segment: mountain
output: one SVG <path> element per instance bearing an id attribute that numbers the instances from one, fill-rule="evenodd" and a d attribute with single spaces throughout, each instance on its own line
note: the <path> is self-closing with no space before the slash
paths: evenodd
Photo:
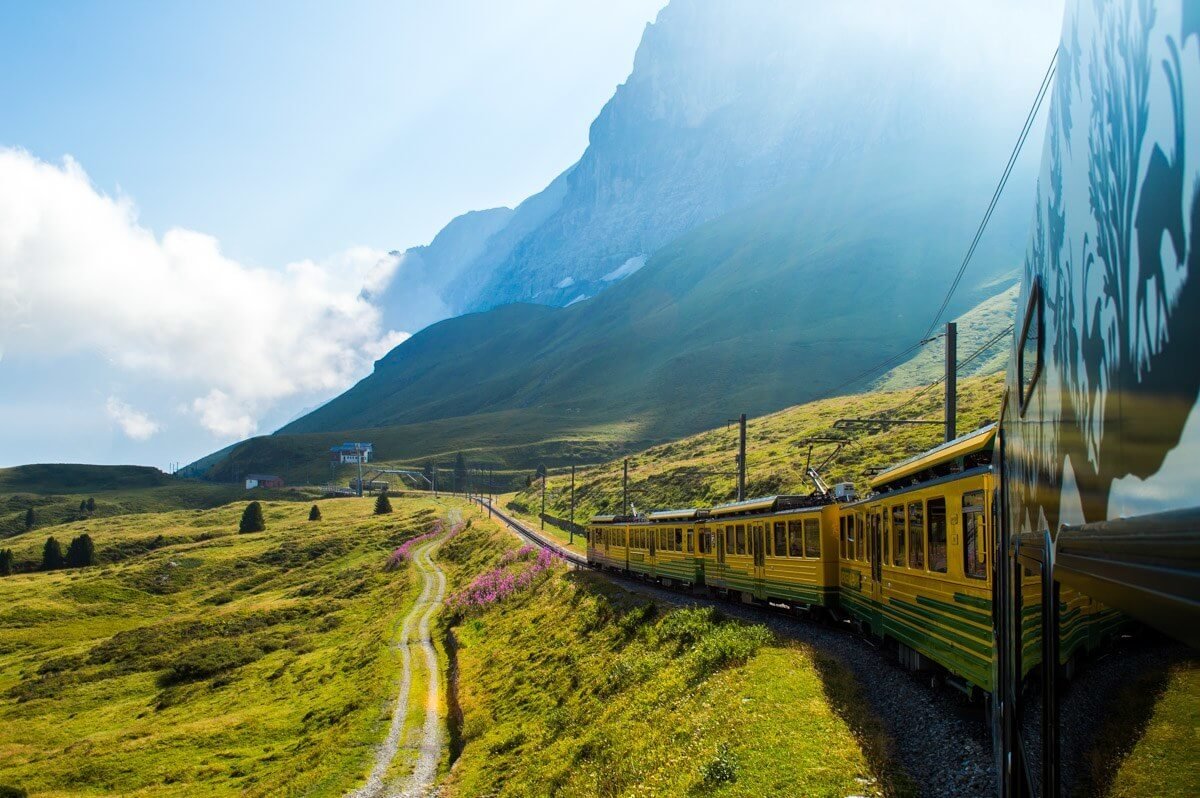
<path id="1" fill-rule="evenodd" d="M 343 394 L 275 433 L 240 444 L 207 470 L 213 477 L 248 469 L 307 468 L 335 438 L 373 440 L 382 460 L 407 460 L 464 449 L 513 467 L 606 454 L 712 427 L 741 412 L 761 414 L 833 393 L 865 389 L 879 375 L 861 372 L 923 337 L 957 270 L 1045 67 L 1025 55 L 1041 43 L 1036 32 L 1006 23 L 1009 4 L 938 4 L 939 17 L 914 15 L 885 3 L 848 3 L 829 8 L 778 2 L 731 4 L 676 0 L 645 33 L 632 73 L 593 123 L 588 152 L 549 187 L 497 222 L 472 264 L 454 266 L 442 296 L 482 310 L 432 324 L 378 360 L 371 375 Z M 1023 257 L 1036 158 L 1019 162 L 945 319 L 964 313 L 1010 288 Z M 1047 59 L 1057 29 L 1045 33 Z"/>
<path id="2" fill-rule="evenodd" d="M 598 294 L 635 270 L 662 247 L 699 225 L 754 203 L 778 190 L 850 164 L 865 174 L 904 160 L 933 162 L 991 155 L 1011 144 L 1045 63 L 1025 57 L 1040 35 L 998 21 L 1024 13 L 1023 5 L 931 3 L 920 13 L 862 1 L 825 7 L 779 0 L 728 3 L 711 0 L 674 0 L 646 28 L 630 75 L 592 122 L 587 151 L 544 190 L 505 215 L 489 210 L 488 225 L 473 225 L 471 247 L 444 247 L 441 234 L 429 247 L 410 250 L 382 304 L 390 328 L 416 331 L 424 320 L 524 301 L 561 306 Z M 1045 34 L 1045 59 L 1053 50 L 1053 29 Z M 988 162 L 998 171 L 1006 150 Z M 437 312 L 409 310 L 418 303 Z M 470 218 L 452 221 L 445 233 Z M 428 285 L 429 294 L 408 287 Z"/>

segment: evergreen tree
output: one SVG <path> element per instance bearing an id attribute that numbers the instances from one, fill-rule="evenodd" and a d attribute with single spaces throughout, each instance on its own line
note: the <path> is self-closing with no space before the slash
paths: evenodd
<path id="1" fill-rule="evenodd" d="M 239 533 L 248 533 L 265 531 L 265 522 L 260 502 L 256 501 L 252 501 L 247 505 L 242 516 L 239 528 Z"/>
<path id="2" fill-rule="evenodd" d="M 308 518 L 309 521 L 320 521 L 322 517 L 320 509 L 318 505 L 314 504 L 311 508 Z"/>
<path id="3" fill-rule="evenodd" d="M 536 470 L 536 478 L 540 480 L 545 479 L 547 475 L 547 467 L 543 464 L 539 464 Z"/>
<path id="4" fill-rule="evenodd" d="M 374 513 L 378 515 L 387 514 L 392 512 L 392 507 L 386 492 L 381 492 L 377 497 L 374 508 Z"/>
<path id="5" fill-rule="evenodd" d="M 0 549 L 0 576 L 7 576 L 13 574 L 14 558 L 13 553 L 11 549 Z"/>
<path id="6" fill-rule="evenodd" d="M 95 512 L 96 507 L 96 503 L 93 497 L 88 497 L 86 504 L 86 508 L 89 513 Z"/>
<path id="7" fill-rule="evenodd" d="M 35 523 L 34 512 L 32 507 L 27 509 L 25 517 L 25 527 L 28 531 L 28 529 L 32 529 Z"/>
<path id="8" fill-rule="evenodd" d="M 434 479 L 434 466 L 432 461 L 426 461 L 423 468 L 423 473 L 426 479 L 432 487 Z"/>
<path id="9" fill-rule="evenodd" d="M 466 486 L 467 480 L 467 470 L 463 454 L 460 451 L 456 456 L 453 474 L 455 486 L 454 488 L 456 492 L 462 492 Z"/>
<path id="10" fill-rule="evenodd" d="M 79 507 L 79 510 L 81 514 L 86 512 L 87 506 L 86 500 L 81 500 Z"/>
<path id="11" fill-rule="evenodd" d="M 93 542 L 89 534 L 85 533 L 72 540 L 68 547 L 66 558 L 66 567 L 78 568 L 91 566 L 95 564 L 95 551 Z"/>
<path id="12" fill-rule="evenodd" d="M 59 542 L 52 536 L 45 541 L 41 565 L 41 570 L 45 571 L 58 569 L 63 567 L 64 563 L 63 553 Z"/>

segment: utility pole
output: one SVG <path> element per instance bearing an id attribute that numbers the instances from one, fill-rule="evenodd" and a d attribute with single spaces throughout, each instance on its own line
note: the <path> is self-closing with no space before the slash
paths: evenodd
<path id="1" fill-rule="evenodd" d="M 547 474 L 544 470 L 542 477 L 541 505 L 540 528 L 544 531 L 545 521 L 546 486 Z"/>
<path id="2" fill-rule="evenodd" d="M 435 461 L 433 466 L 432 473 L 432 489 L 435 500 L 438 496 L 437 483 L 438 467 Z"/>
<path id="3" fill-rule="evenodd" d="M 957 361 L 957 331 L 955 322 L 948 322 L 946 326 L 945 397 L 945 440 L 948 442 L 956 438 L 956 400 L 957 388 L 956 383 Z"/>
<path id="4" fill-rule="evenodd" d="M 575 465 L 572 463 L 571 470 L 570 497 L 569 536 L 569 545 L 573 545 L 574 525 L 575 497 Z"/>
<path id="5" fill-rule="evenodd" d="M 623 481 L 622 485 L 623 495 L 623 499 L 621 515 L 627 515 L 629 511 L 628 494 L 628 473 L 629 461 L 626 457 L 623 462 Z"/>
<path id="6" fill-rule="evenodd" d="M 746 466 L 747 417 L 748 416 L 744 413 L 738 417 L 739 431 L 739 445 L 737 458 L 736 462 L 737 466 L 737 501 L 745 500 Z"/>

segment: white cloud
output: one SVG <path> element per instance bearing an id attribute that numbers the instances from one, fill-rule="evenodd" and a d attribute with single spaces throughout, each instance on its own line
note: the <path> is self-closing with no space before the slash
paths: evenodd
<path id="1" fill-rule="evenodd" d="M 364 247 L 352 248 L 324 261 L 301 260 L 276 271 L 244 265 L 223 255 L 215 238 L 185 229 L 170 229 L 160 238 L 140 225 L 132 201 L 97 192 L 78 163 L 67 157 L 61 166 L 45 163 L 23 151 L 0 148 L 0 352 L 41 356 L 96 351 L 122 368 L 178 383 L 199 395 L 188 405 L 201 424 L 223 439 L 253 433 L 258 415 L 280 399 L 299 394 L 340 390 L 368 369 L 371 361 L 408 334 L 381 330 L 380 312 L 367 298 L 390 280 L 398 259 L 385 252 Z"/>
<path id="2" fill-rule="evenodd" d="M 121 429 L 126 436 L 133 440 L 143 441 L 148 439 L 160 431 L 161 425 L 145 413 L 137 410 L 114 396 L 110 396 L 106 402 L 105 408 L 108 415 Z"/>

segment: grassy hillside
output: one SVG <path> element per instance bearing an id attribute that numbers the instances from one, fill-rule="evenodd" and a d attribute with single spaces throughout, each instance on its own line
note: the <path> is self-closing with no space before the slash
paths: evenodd
<path id="1" fill-rule="evenodd" d="M 718 796 L 903 794 L 911 787 L 886 759 L 886 741 L 869 715 L 844 667 L 802 645 L 777 640 L 764 627 L 726 620 L 706 609 L 667 609 L 651 604 L 591 573 L 556 571 L 528 592 L 464 618 L 447 617 L 459 680 L 452 738 L 460 751 L 444 789 L 447 796 L 538 796 L 714 795 Z M 462 537 L 445 546 L 444 559 L 460 557 L 473 543 Z"/>
<path id="2" fill-rule="evenodd" d="M 201 509 L 217 507 L 246 497 L 247 493 L 241 484 L 220 485 L 171 477 L 154 468 L 134 466 L 107 466 L 68 464 L 37 464 L 0 469 L 0 539 L 25 532 L 26 511 L 33 509 L 36 529 L 87 519 L 179 509 Z M 253 497 L 263 499 L 296 499 L 305 497 L 290 490 L 255 490 Z M 80 511 L 80 501 L 95 500 L 95 510 Z"/>
<path id="3" fill-rule="evenodd" d="M 398 662 L 385 647 L 410 588 L 407 571 L 384 572 L 388 552 L 402 540 L 425 531 L 447 506 L 424 500 L 395 498 L 393 516 L 374 516 L 370 499 L 320 501 L 324 521 L 307 522 L 308 504 L 267 503 L 267 532 L 235 535 L 243 505 L 79 522 L 55 531 L 61 538 L 88 531 L 102 560 L 119 560 L 100 568 L 0 577 L 0 785 L 20 786 L 37 795 L 115 794 L 141 796 L 208 795 L 341 795 L 364 779 L 376 743 L 385 735 Z M 8 540 L 20 559 L 34 556 L 45 536 L 38 531 Z"/>
<path id="4" fill-rule="evenodd" d="M 813 490 L 803 472 L 809 451 L 806 438 L 837 433 L 831 427 L 839 417 L 866 417 L 897 407 L 918 397 L 903 410 L 905 418 L 941 418 L 942 396 L 939 389 L 909 389 L 833 398 L 798 406 L 748 421 L 747 492 L 749 496 Z M 630 457 L 629 500 L 642 511 L 718 503 L 736 498 L 736 427 L 723 427 L 637 452 Z M 821 472 L 826 482 L 851 481 L 866 488 L 865 470 L 885 466 L 941 442 L 942 428 L 909 426 L 873 433 L 854 433 L 853 440 Z M 597 512 L 617 512 L 621 504 L 622 462 L 618 460 L 576 469 L 576 520 L 582 520 Z M 1003 374 L 960 380 L 958 429 L 960 434 L 996 420 L 1003 383 Z M 565 518 L 569 512 L 569 479 L 560 471 L 552 472 L 547 482 L 547 512 Z M 540 489 L 536 486 L 519 493 L 515 500 L 532 508 L 540 508 Z M 812 464 L 818 465 L 835 450 L 832 444 L 818 444 L 813 447 Z"/>
<path id="5" fill-rule="evenodd" d="M 1021 285 L 1017 284 L 988 299 L 957 318 L 958 356 L 960 363 L 965 363 L 959 370 L 960 377 L 991 374 L 1006 370 L 1012 345 L 1012 335 L 1003 335 L 989 346 L 988 342 L 1014 323 L 1016 303 Z M 930 384 L 945 373 L 945 348 L 943 339 L 921 349 L 913 358 L 888 372 L 873 384 L 873 390 L 893 390 Z M 978 352 L 976 358 L 969 363 L 964 362 Z"/>

